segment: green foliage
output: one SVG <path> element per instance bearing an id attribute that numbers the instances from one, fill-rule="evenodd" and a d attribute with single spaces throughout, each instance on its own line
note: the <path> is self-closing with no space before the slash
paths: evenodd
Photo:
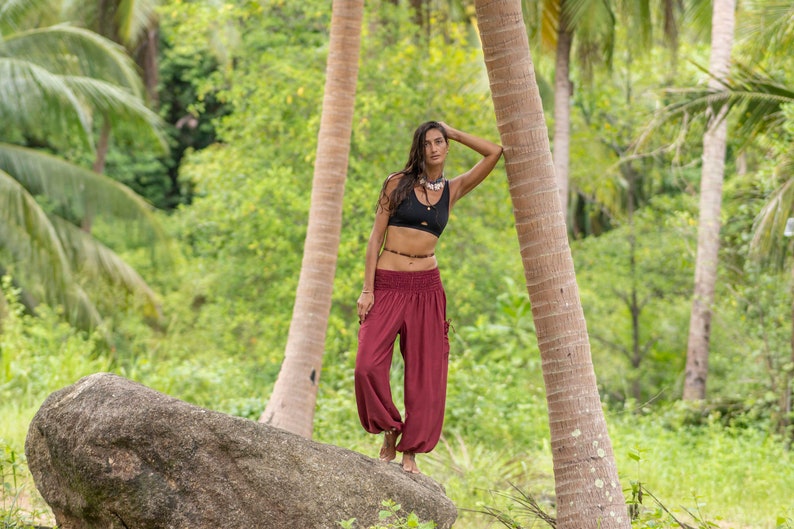
<path id="1" fill-rule="evenodd" d="M 42 513 L 38 511 L 30 511 L 20 504 L 24 487 L 25 476 L 27 469 L 21 457 L 15 450 L 0 439 L 0 483 L 2 487 L 0 494 L 0 523 L 4 529 L 33 529 Z"/>
<path id="2" fill-rule="evenodd" d="M 103 295 L 98 308 L 115 308 L 106 322 L 114 347 L 61 323 L 59 310 L 38 305 L 36 318 L 24 313 L 17 290 L 6 283 L 7 302 L 0 302 L 0 414 L 9 449 L 20 455 L 28 422 L 46 395 L 94 371 L 113 371 L 191 403 L 257 420 L 281 364 L 302 256 L 322 97 L 330 15 L 329 2 L 174 2 L 162 5 L 161 112 L 172 125 L 172 159 L 133 151 L 133 142 L 114 137 L 107 168 L 152 202 L 175 210 L 163 223 L 175 240 L 171 269 L 159 268 L 151 250 L 112 222 L 96 221 L 93 230 L 158 290 L 164 319 L 154 325 L 133 310 L 135 302 L 113 293 L 107 282 L 79 279 L 84 291 Z M 656 107 L 673 101 L 660 87 L 698 84 L 703 75 L 688 59 L 673 65 L 669 51 L 654 48 L 641 55 L 632 53 L 632 32 L 620 27 L 612 73 L 594 70 L 593 84 L 574 91 L 571 173 L 578 200 L 573 250 L 579 288 L 591 337 L 591 350 L 621 476 L 630 500 L 645 491 L 636 527 L 674 527 L 668 512 L 647 498 L 648 489 L 676 517 L 696 526 L 719 516 L 738 527 L 791 527 L 792 508 L 780 504 L 794 488 L 788 431 L 776 433 L 775 422 L 784 418 L 784 375 L 790 372 L 790 276 L 749 257 L 754 219 L 788 174 L 777 162 L 790 150 L 791 108 L 782 107 L 786 127 L 766 144 L 746 150 L 747 172 L 738 176 L 737 141 L 729 145 L 720 267 L 711 340 L 709 401 L 693 408 L 676 405 L 681 385 L 695 248 L 701 124 L 679 136 L 679 123 L 668 123 L 636 147 L 634 142 Z M 453 328 L 446 418 L 441 442 L 434 452 L 419 458 L 420 469 L 441 483 L 460 508 L 460 529 L 493 526 L 481 513 L 488 506 L 517 516 L 529 490 L 550 513 L 554 489 L 544 385 L 503 166 L 456 206 L 438 250 Z M 374 455 L 379 441 L 359 428 L 352 388 L 358 329 L 355 306 L 363 272 L 363 256 L 378 192 L 386 175 L 403 167 L 414 127 L 425 119 L 442 119 L 459 128 L 496 140 L 495 121 L 477 37 L 459 15 L 432 15 L 433 24 L 419 29 L 404 2 L 368 1 L 341 240 L 315 423 L 315 439 Z M 469 167 L 477 157 L 453 145 L 447 174 L 451 177 Z M 43 211 L 79 221 L 80 211 L 65 214 L 61 201 L 35 193 Z M 411 517 L 386 505 L 383 527 L 402 527 Z M 700 45 L 683 45 L 680 56 L 699 62 L 708 52 Z M 395 353 L 393 384 L 398 401 L 402 397 L 401 360 Z M 76 148 L 67 157 L 86 164 L 90 153 Z M 787 270 L 788 251 L 782 251 L 776 259 Z M 174 126 L 184 117 L 195 129 Z M 550 58 L 539 56 L 535 63 L 546 68 Z M 634 472 L 641 446 L 642 468 Z"/>
<path id="3" fill-rule="evenodd" d="M 691 516 L 695 519 L 707 517 L 727 520 L 738 525 L 745 524 L 754 527 L 768 527 L 772 516 L 785 515 L 790 506 L 773 492 L 794 486 L 794 477 L 781 470 L 791 463 L 792 456 L 780 439 L 765 432 L 763 428 L 748 428 L 724 423 L 717 409 L 698 424 L 688 423 L 693 411 L 683 403 L 679 406 L 660 407 L 642 417 L 632 414 L 610 416 L 610 429 L 619 433 L 613 436 L 615 453 L 623 482 L 637 481 L 675 516 Z M 770 501 L 767 512 L 750 513 L 752 506 Z M 657 510 L 651 510 L 646 516 L 666 516 Z M 748 486 L 749 481 L 760 480 L 758 488 Z M 711 464 L 719 460 L 717 476 Z"/>
<path id="4" fill-rule="evenodd" d="M 675 398 L 675 389 L 683 360 L 680 352 L 686 349 L 686 334 L 694 257 L 694 223 L 685 201 L 660 197 L 634 216 L 632 223 L 613 230 L 597 238 L 589 238 L 572 243 L 581 298 L 587 321 L 595 367 L 607 401 L 633 399 L 642 402 L 663 394 L 668 398 Z"/>
<path id="5" fill-rule="evenodd" d="M 772 439 L 765 439 L 756 432 L 723 427 L 716 421 L 705 427 L 687 427 L 675 422 L 683 416 L 679 409 L 643 417 L 632 415 L 610 417 L 612 438 L 618 440 L 615 448 L 633 528 L 666 528 L 705 529 L 715 527 L 764 527 L 791 528 L 791 506 L 787 504 L 787 496 L 777 497 L 775 491 L 788 490 L 792 477 L 780 472 L 791 461 L 791 455 Z M 555 527 L 553 503 L 537 483 L 526 486 L 511 485 L 507 491 L 496 490 L 476 511 L 512 529 L 536 527 L 539 521 Z M 771 513 L 750 514 L 746 512 L 747 507 L 772 497 Z M 706 462 L 720 460 L 719 475 L 710 478 L 705 475 L 712 471 Z M 757 493 L 746 485 L 752 479 L 762 479 L 762 485 Z M 631 439 L 642 440 L 644 445 L 631 445 Z"/>
<path id="6" fill-rule="evenodd" d="M 0 418 L 0 480 L 3 488 L 0 492 L 0 522 L 11 528 L 25 528 L 41 525 L 39 520 L 48 518 L 47 510 L 36 506 L 43 503 L 37 495 L 22 454 L 25 436 L 29 425 L 37 409 L 49 394 L 88 374 L 109 370 L 111 358 L 97 350 L 98 335 L 88 336 L 65 323 L 61 314 L 39 305 L 36 318 L 25 313 L 18 300 L 19 290 L 12 287 L 10 279 L 4 276 L 0 290 L 4 303 L 0 303 L 0 330 Z"/>
<path id="7" fill-rule="evenodd" d="M 95 279 L 146 299 L 144 303 L 151 318 L 157 315 L 156 301 L 150 287 L 110 249 L 89 234 L 97 218 L 110 222 L 119 221 L 109 241 L 118 240 L 121 232 L 130 239 L 144 231 L 158 235 L 159 228 L 148 204 L 128 189 L 65 158 L 96 157 L 94 137 L 100 122 L 130 149 L 141 148 L 161 155 L 166 149 L 160 118 L 142 100 L 142 84 L 131 58 L 118 45 L 93 32 L 66 24 L 45 25 L 50 12 L 40 17 L 51 5 L 40 2 L 25 2 L 0 11 L 0 78 L 0 119 L 5 124 L 0 134 L 0 265 L 26 288 L 25 302 L 31 310 L 38 301 L 64 307 L 64 313 L 72 323 L 88 329 L 100 325 L 102 316 L 81 281 Z"/>
<path id="8" fill-rule="evenodd" d="M 382 508 L 378 513 L 379 523 L 366 529 L 434 529 L 437 525 L 435 522 L 431 521 L 422 522 L 414 511 L 405 515 L 401 505 L 391 500 L 385 500 L 381 504 Z M 339 526 L 345 529 L 354 529 L 357 527 L 355 518 L 338 522 Z"/>
<path id="9" fill-rule="evenodd" d="M 539 353 L 530 314 L 529 299 L 515 287 L 512 281 L 506 280 L 506 293 L 500 295 L 493 309 L 487 310 L 491 318 L 480 317 L 474 325 L 451 329 L 452 338 L 446 421 L 449 430 L 469 443 L 476 442 L 488 443 L 498 438 L 506 442 L 538 447 L 543 445 L 548 434 L 545 395 L 541 374 Z"/>
<path id="10" fill-rule="evenodd" d="M 1 321 L 2 329 L 0 336 L 0 399 L 4 403 L 3 426 L 15 435 L 9 439 L 14 447 L 23 438 L 35 410 L 48 394 L 74 382 L 85 375 L 110 369 L 112 358 L 105 352 L 101 352 L 97 345 L 101 338 L 99 334 L 88 335 L 75 329 L 63 320 L 61 315 L 45 306 L 39 306 L 36 317 L 26 314 L 18 298 L 20 291 L 12 287 L 10 278 L 6 277 L 2 281 L 2 292 L 6 301 L 7 310 Z"/>

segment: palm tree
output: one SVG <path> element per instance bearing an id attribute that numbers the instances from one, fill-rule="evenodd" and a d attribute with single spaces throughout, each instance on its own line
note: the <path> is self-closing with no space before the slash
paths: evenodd
<path id="1" fill-rule="evenodd" d="M 570 111 L 574 88 L 570 78 L 571 58 L 575 34 L 579 35 L 581 41 L 579 58 L 585 69 L 599 56 L 608 60 L 612 53 L 615 18 L 611 6 L 608 2 L 588 0 L 542 0 L 536 4 L 536 12 L 543 21 L 540 28 L 540 40 L 542 46 L 555 49 L 554 117 L 553 156 L 562 207 L 567 216 L 569 189 L 569 163 L 571 118 Z"/>
<path id="2" fill-rule="evenodd" d="M 758 261 L 772 265 L 779 270 L 785 265 L 786 245 L 783 244 L 787 221 L 794 213 L 794 178 L 789 177 L 794 169 L 794 142 L 790 135 L 779 140 L 784 147 L 776 158 L 777 162 L 774 169 L 781 184 L 770 196 L 755 221 L 751 243 L 751 253 Z M 779 135 L 781 130 L 786 130 L 781 121 L 785 119 L 782 109 L 783 104 L 794 105 L 794 89 L 788 89 L 773 80 L 765 79 L 760 81 L 756 75 L 752 85 L 745 85 L 741 97 L 745 99 L 750 93 L 754 97 L 753 104 L 745 105 L 746 111 L 741 113 L 741 117 L 756 124 L 764 130 L 775 130 Z M 779 392 L 779 411 L 777 415 L 777 427 L 779 432 L 785 433 L 791 424 L 792 398 L 794 376 L 790 369 L 780 369 Z M 791 324 L 791 347 L 789 362 L 794 363 L 794 302 L 792 301 Z M 791 275 L 792 283 L 791 290 L 794 301 L 794 264 L 791 263 Z M 794 124 L 789 123 L 787 130 L 794 131 Z"/>
<path id="3" fill-rule="evenodd" d="M 783 107 L 794 103 L 794 90 L 765 72 L 761 64 L 765 62 L 774 65 L 778 57 L 788 58 L 787 50 L 794 41 L 794 27 L 789 22 L 794 14 L 794 4 L 773 2 L 754 5 L 744 14 L 745 48 L 751 51 L 752 68 L 740 64 L 734 65 L 731 75 L 722 75 L 703 69 L 712 81 L 704 88 L 670 90 L 676 101 L 661 110 L 647 128 L 646 135 L 671 119 L 705 117 L 715 122 L 714 117 L 719 115 L 724 123 L 729 113 L 735 117 L 734 132 L 738 140 L 737 149 L 739 153 L 771 131 L 778 133 L 786 127 L 786 119 Z M 782 267 L 785 257 L 784 246 L 780 244 L 787 218 L 794 212 L 794 186 L 787 176 L 794 167 L 794 151 L 790 148 L 776 156 L 775 173 L 782 176 L 781 186 L 771 194 L 755 222 L 751 250 L 754 258 Z M 781 398 L 781 402 L 790 403 L 790 387 Z M 794 359 L 794 337 L 792 343 L 792 359 Z"/>
<path id="4" fill-rule="evenodd" d="M 66 16 L 70 19 L 81 20 L 86 27 L 111 40 L 123 45 L 131 55 L 138 57 L 148 100 L 153 103 L 157 103 L 157 31 L 158 25 L 155 13 L 160 0 L 101 0 L 96 3 L 70 0 L 55 0 L 56 4 L 63 3 Z M 109 122 L 109 116 L 103 116 L 104 123 L 99 132 L 95 161 L 93 165 L 94 172 L 103 173 L 110 142 L 112 128 Z M 136 77 L 135 86 L 140 83 Z"/>
<path id="5" fill-rule="evenodd" d="M 573 38 L 573 31 L 569 9 L 570 3 L 565 0 L 559 0 L 558 5 L 559 16 L 557 22 L 556 39 L 554 109 L 554 130 L 553 155 L 562 209 L 567 215 L 568 207 L 569 183 L 570 122 L 570 114 L 573 86 L 570 77 L 570 57 Z"/>
<path id="6" fill-rule="evenodd" d="M 613 0 L 535 0 L 529 3 L 532 16 L 542 21 L 538 32 L 541 49 L 553 49 L 555 54 L 554 109 L 553 156 L 563 210 L 567 216 L 569 209 L 570 185 L 571 103 L 575 90 L 570 75 L 573 60 L 581 70 L 580 80 L 589 83 L 593 66 L 600 62 L 611 68 L 615 42 L 615 30 L 619 19 L 631 28 L 632 48 L 627 51 L 632 56 L 652 49 L 652 30 L 657 23 L 662 26 L 665 40 L 673 50 L 677 48 L 679 8 L 678 0 L 665 0 L 658 5 L 656 12 L 645 2 Z M 573 221 L 569 227 L 576 233 L 579 228 Z"/>
<path id="7" fill-rule="evenodd" d="M 50 152 L 73 147 L 92 148 L 93 115 L 98 113 L 109 117 L 111 123 L 124 122 L 123 132 L 136 144 L 165 149 L 159 118 L 147 109 L 140 97 L 140 82 L 131 61 L 118 46 L 92 32 L 66 25 L 39 28 L 25 26 L 39 6 L 27 0 L 11 0 L 0 8 L 0 119 L 4 126 L 0 132 L 0 262 L 28 293 L 27 299 L 63 305 L 72 322 L 87 326 L 97 325 L 101 318 L 94 303 L 80 286 L 79 277 L 101 277 L 142 296 L 148 313 L 153 316 L 159 313 L 156 297 L 140 276 L 109 249 L 75 227 L 86 215 L 101 214 L 121 219 L 130 227 L 138 227 L 151 236 L 164 239 L 151 207 L 129 189 L 108 178 L 26 145 L 46 146 Z"/>
<path id="8" fill-rule="evenodd" d="M 363 15 L 363 0 L 333 0 L 326 78 L 308 225 L 303 258 L 283 364 L 270 399 L 259 421 L 311 438 L 313 429 L 314 411 L 321 368 L 341 231 L 343 197 L 348 164 L 358 70 L 361 26 Z"/>
<path id="9" fill-rule="evenodd" d="M 691 315 L 683 396 L 684 400 L 703 400 L 706 394 L 711 320 L 718 263 L 720 220 L 727 136 L 727 122 L 724 118 L 728 108 L 723 107 L 720 111 L 711 113 L 703 142 L 703 163 L 701 180 L 697 254 L 695 268 L 694 290 Z M 736 0 L 714 0 L 713 7 L 711 55 L 709 68 L 712 75 L 708 85 L 715 88 L 721 85 L 720 80 L 726 78 L 729 72 L 734 34 Z"/>
<path id="10" fill-rule="evenodd" d="M 596 383 L 585 320 L 576 281 L 564 214 L 561 207 L 546 127 L 523 20 L 520 0 L 489 1 L 477 0 L 476 9 L 499 131 L 504 150 L 506 167 L 527 286 L 537 333 L 548 404 L 559 529 L 630 528 L 630 523 Z"/>

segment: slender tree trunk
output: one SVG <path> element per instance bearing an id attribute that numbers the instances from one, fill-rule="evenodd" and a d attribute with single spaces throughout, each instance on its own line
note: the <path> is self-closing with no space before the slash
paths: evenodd
<path id="1" fill-rule="evenodd" d="M 636 259 L 637 247 L 635 225 L 633 216 L 636 208 L 636 197 L 638 196 L 637 183 L 638 176 L 631 164 L 621 164 L 621 171 L 628 184 L 627 197 L 626 201 L 628 225 L 630 291 L 627 297 L 629 311 L 631 315 L 632 341 L 630 360 L 632 368 L 631 379 L 631 395 L 638 403 L 642 397 L 642 388 L 639 369 L 644 356 L 643 348 L 640 343 L 640 318 L 642 311 L 642 306 L 638 298 L 638 276 Z"/>
<path id="2" fill-rule="evenodd" d="M 557 40 L 555 77 L 553 157 L 563 214 L 568 217 L 569 173 L 570 125 L 570 114 L 572 91 L 572 84 L 570 80 L 570 57 L 573 35 L 568 26 L 567 17 L 565 13 L 565 0 L 561 0 L 560 7 L 559 25 L 557 32 Z"/>
<path id="3" fill-rule="evenodd" d="M 107 116 L 103 116 L 103 123 L 97 145 L 96 153 L 96 157 L 92 168 L 94 172 L 101 174 L 104 172 L 109 145 L 111 132 L 111 125 Z"/>
<path id="4" fill-rule="evenodd" d="M 302 264 L 284 360 L 272 394 L 260 421 L 308 438 L 312 436 L 315 405 L 323 355 L 340 239 L 344 190 L 347 171 L 358 70 L 361 26 L 363 15 L 363 0 L 333 0 L 327 72 L 312 189 L 311 204 Z"/>
<path id="5" fill-rule="evenodd" d="M 157 90 L 157 85 L 159 80 L 158 71 L 158 53 L 159 25 L 157 21 L 152 21 L 146 31 L 145 38 L 138 52 L 138 63 L 141 69 L 147 95 L 148 101 L 153 108 L 158 108 L 159 104 L 159 96 Z"/>
<path id="6" fill-rule="evenodd" d="M 5 292 L 0 289 L 0 335 L 3 331 L 3 321 L 8 315 L 8 304 L 6 298 Z M 0 281 L 2 281 L 6 274 L 5 269 L 1 264 L 0 266 Z"/>
<path id="7" fill-rule="evenodd" d="M 788 446 L 791 446 L 793 432 L 788 431 L 791 425 L 792 401 L 792 382 L 794 378 L 790 369 L 783 372 L 782 393 L 779 400 L 781 417 L 778 428 L 780 433 L 784 435 Z M 791 309 L 791 342 L 790 340 L 791 353 L 790 362 L 794 367 L 794 300 Z M 794 265 L 792 265 L 792 284 L 791 291 L 792 299 L 794 299 Z"/>
<path id="8" fill-rule="evenodd" d="M 109 119 L 103 115 L 103 123 L 97 144 L 96 153 L 96 157 L 92 167 L 93 171 L 102 175 L 105 169 L 107 154 L 109 147 L 111 131 L 111 125 Z M 94 211 L 86 199 L 83 215 L 81 222 L 81 229 L 87 233 L 91 233 L 93 224 Z"/>
<path id="9" fill-rule="evenodd" d="M 558 529 L 587 529 L 630 528 L 630 523 L 596 383 L 585 320 L 577 286 L 564 216 L 558 196 L 558 189 L 548 136 L 522 14 L 521 0 L 477 0 L 475 4 L 500 136 L 505 150 L 505 163 L 525 275 L 540 350 L 548 404 L 555 480 Z"/>
<path id="10" fill-rule="evenodd" d="M 684 400 L 701 400 L 705 398 L 706 391 L 712 310 L 718 265 L 720 218 L 727 135 L 727 122 L 723 111 L 718 115 L 712 115 L 703 142 L 703 161 L 701 181 L 697 255 L 696 259 L 693 302 L 691 314 L 683 395 Z M 713 7 L 710 71 L 714 77 L 709 82 L 710 86 L 716 88 L 720 86 L 719 80 L 727 77 L 729 69 L 734 30 L 735 0 L 714 0 Z"/>
<path id="11" fill-rule="evenodd" d="M 746 175 L 748 171 L 748 167 L 747 156 L 745 151 L 741 151 L 736 157 L 736 170 L 737 176 L 742 176 Z"/>
<path id="12" fill-rule="evenodd" d="M 416 24 L 420 27 L 425 28 L 426 26 L 425 16 L 426 6 L 426 0 L 410 0 L 414 15 L 414 20 Z"/>

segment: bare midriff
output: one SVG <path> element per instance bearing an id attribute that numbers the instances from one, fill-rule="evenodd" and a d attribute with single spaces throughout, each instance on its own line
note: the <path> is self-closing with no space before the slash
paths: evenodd
<path id="1" fill-rule="evenodd" d="M 387 251 L 382 251 L 378 259 L 377 268 L 396 271 L 421 271 L 432 270 L 438 266 L 436 256 L 423 257 L 434 253 L 438 238 L 431 233 L 411 228 L 394 226 L 389 226 L 386 236 L 385 247 L 405 255 L 401 255 Z"/>

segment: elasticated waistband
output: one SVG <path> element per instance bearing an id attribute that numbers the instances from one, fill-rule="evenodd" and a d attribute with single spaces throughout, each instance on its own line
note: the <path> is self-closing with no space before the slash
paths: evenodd
<path id="1" fill-rule="evenodd" d="M 375 290 L 399 290 L 407 292 L 416 291 L 424 291 L 442 288 L 441 276 L 438 267 L 431 270 L 411 272 L 397 271 L 377 269 L 375 273 L 375 279 L 374 284 Z"/>

